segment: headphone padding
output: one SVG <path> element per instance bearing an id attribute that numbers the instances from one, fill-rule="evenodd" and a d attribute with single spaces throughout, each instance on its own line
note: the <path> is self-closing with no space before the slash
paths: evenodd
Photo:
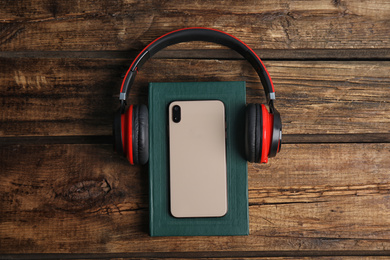
<path id="1" fill-rule="evenodd" d="M 132 144 L 133 158 L 133 162 L 136 166 L 137 165 L 139 160 L 138 159 L 139 149 L 138 144 L 139 146 L 139 106 L 137 105 L 133 105 L 132 124 Z"/>
<path id="2" fill-rule="evenodd" d="M 149 155 L 149 144 L 148 121 L 149 123 L 148 116 L 148 108 L 144 105 L 135 106 L 135 111 L 133 112 L 134 116 L 133 133 L 133 154 L 134 164 L 140 164 L 142 165 L 147 163 Z"/>
<path id="3" fill-rule="evenodd" d="M 278 152 L 280 151 L 282 138 L 282 125 L 281 118 L 279 112 L 275 109 L 274 108 L 273 117 L 273 131 L 270 149 L 270 152 L 269 157 L 275 157 Z"/>
<path id="4" fill-rule="evenodd" d="M 256 123 L 256 105 L 254 104 L 248 104 L 246 108 L 245 119 L 245 147 L 246 159 L 250 162 L 254 162 L 255 160 L 256 154 L 255 149 L 256 151 L 256 145 L 255 141 L 256 137 L 255 125 Z"/>

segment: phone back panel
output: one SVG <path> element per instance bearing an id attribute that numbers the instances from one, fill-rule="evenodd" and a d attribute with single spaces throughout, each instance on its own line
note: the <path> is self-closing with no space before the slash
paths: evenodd
<path id="1" fill-rule="evenodd" d="M 225 122 L 225 108 L 223 102 L 216 100 L 210 101 L 176 101 L 171 103 L 169 107 L 170 182 L 170 204 L 171 214 L 175 217 L 220 217 L 225 215 L 227 211 L 226 145 Z M 177 123 L 173 121 L 172 109 L 176 105 L 180 106 L 181 110 L 181 120 Z"/>

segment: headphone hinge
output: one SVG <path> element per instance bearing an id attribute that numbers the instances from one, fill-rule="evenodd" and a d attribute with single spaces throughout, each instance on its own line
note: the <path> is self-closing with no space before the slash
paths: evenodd
<path id="1" fill-rule="evenodd" d="M 125 113 L 125 109 L 127 104 L 126 100 L 120 100 L 120 110 L 122 114 Z"/>
<path id="2" fill-rule="evenodd" d="M 268 104 L 270 112 L 270 113 L 274 113 L 275 110 L 274 106 L 274 102 L 273 104 L 274 100 L 270 99 L 269 101 L 268 99 Z"/>

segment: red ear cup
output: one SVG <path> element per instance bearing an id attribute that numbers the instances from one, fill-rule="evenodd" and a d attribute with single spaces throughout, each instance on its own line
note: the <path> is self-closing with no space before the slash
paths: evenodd
<path id="1" fill-rule="evenodd" d="M 281 135 L 281 122 L 279 113 L 275 114 L 268 111 L 266 106 L 262 104 L 248 104 L 246 108 L 245 123 L 245 147 L 246 157 L 248 161 L 253 162 L 268 163 L 268 158 L 280 151 Z"/>
<path id="2" fill-rule="evenodd" d="M 262 133 L 262 150 L 261 154 L 260 163 L 267 163 L 268 161 L 268 157 L 270 149 L 273 125 L 273 115 L 269 113 L 265 105 L 261 104 L 261 110 L 263 122 Z"/>
<path id="3" fill-rule="evenodd" d="M 114 139 L 115 150 L 119 153 L 126 157 L 132 165 L 137 164 L 145 164 L 148 160 L 149 139 L 148 136 L 148 111 L 146 105 L 130 105 L 129 109 L 123 114 L 118 111 L 115 116 L 114 121 Z"/>
<path id="4" fill-rule="evenodd" d="M 133 133 L 133 117 L 134 105 L 130 105 L 129 109 L 123 114 L 121 116 L 121 130 L 123 143 L 122 144 L 123 146 L 124 156 L 126 156 L 130 163 L 130 164 L 134 165 L 133 154 L 133 137 L 132 139 Z"/>

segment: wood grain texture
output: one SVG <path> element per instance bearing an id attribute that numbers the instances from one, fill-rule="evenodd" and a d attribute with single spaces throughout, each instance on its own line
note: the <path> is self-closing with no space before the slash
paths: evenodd
<path id="1" fill-rule="evenodd" d="M 228 260 L 233 259 L 267 259 L 271 260 L 282 259 L 317 259 L 324 260 L 347 259 L 365 260 L 372 259 L 379 260 L 388 259 L 388 251 L 322 251 L 303 251 L 299 252 L 293 251 L 265 251 L 261 252 L 257 251 L 246 252 L 221 251 L 223 252 L 143 252 L 121 253 L 74 254 L 59 254 L 55 253 L 43 254 L 5 254 L 3 258 L 20 259 L 37 259 L 41 260 L 48 259 L 129 259 L 133 258 L 140 259 L 165 259 L 169 260 L 181 258 L 186 260 L 195 259 L 205 259 L 214 260 L 223 258 Z M 371 255 L 367 256 L 369 252 Z"/>
<path id="2" fill-rule="evenodd" d="M 122 78 L 130 61 L 122 59 L 46 59 L 2 58 L 0 62 L 0 95 L 2 99 L 1 108 L 0 135 L 4 137 L 9 136 L 42 136 L 97 135 L 111 135 L 111 128 L 113 113 L 118 105 L 117 97 Z M 276 106 L 282 115 L 284 134 L 388 134 L 390 127 L 390 83 L 388 75 L 390 62 L 324 61 L 266 61 L 265 63 L 274 81 L 277 97 Z M 130 93 L 130 103 L 147 103 L 147 82 L 194 81 L 221 81 L 242 80 L 247 82 L 247 101 L 265 103 L 264 95 L 257 74 L 245 60 L 191 60 L 154 59 L 145 65 L 138 75 L 133 89 Z"/>
<path id="3" fill-rule="evenodd" d="M 214 1 L 114 0 L 41 0 L 0 0 L 0 258 L 19 259 L 163 258 L 180 259 L 210 258 L 243 259 L 312 259 L 336 259 L 343 257 L 387 259 L 390 254 L 390 9 L 389 0 L 265 1 L 221 0 Z M 132 167 L 111 150 L 111 125 L 121 81 L 131 61 L 141 49 L 157 37 L 172 30 L 190 26 L 204 26 L 223 30 L 243 40 L 263 58 L 275 84 L 277 99 L 276 107 L 282 115 L 284 140 L 281 152 L 266 165 L 249 164 L 249 190 L 250 236 L 228 237 L 148 237 L 148 180 L 146 167 Z M 185 43 L 167 48 L 146 64 L 138 75 L 130 99 L 130 103 L 147 103 L 147 82 L 202 81 L 223 81 L 240 80 L 247 82 L 247 98 L 249 102 L 265 102 L 256 72 L 238 54 L 217 45 L 208 43 Z"/>
<path id="4" fill-rule="evenodd" d="M 313 49 L 322 48 L 326 49 L 390 48 L 390 5 L 387 0 L 365 1 L 354 0 L 336 1 L 255 1 L 151 1 L 127 1 L 101 0 L 91 3 L 87 1 L 58 1 L 54 0 L 42 1 L 33 0 L 25 1 L 12 1 L 2 0 L 0 14 L 0 51 L 46 50 L 126 50 L 139 49 L 162 34 L 178 28 L 197 26 L 221 29 L 238 37 L 255 49 Z"/>
<path id="5" fill-rule="evenodd" d="M 377 260 L 388 259 L 388 251 L 322 251 L 301 251 L 299 256 L 296 251 L 265 251 L 261 252 L 257 251 L 245 252 L 222 251 L 223 252 L 152 252 L 113 253 L 83 254 L 58 254 L 54 253 L 44 254 L 9 254 L 3 255 L 4 258 L 19 259 L 37 259 L 41 260 L 48 259 L 129 259 L 133 258 L 140 259 L 162 259 L 171 260 L 179 258 L 187 260 L 194 259 L 203 259 L 214 260 L 223 258 L 228 260 L 233 259 L 247 260 L 254 259 L 267 259 L 271 260 L 282 259 L 315 259 L 326 260 L 345 259 L 366 260 L 373 259 Z M 371 255 L 367 256 L 369 252 Z"/>
<path id="6" fill-rule="evenodd" d="M 287 251 L 374 251 L 390 250 L 390 195 L 389 170 L 390 144 L 317 144 L 285 145 L 279 156 L 266 165 L 249 164 L 249 192 L 250 236 L 226 237 L 149 237 L 147 233 L 148 227 L 148 189 L 146 168 L 132 167 L 125 160 L 118 157 L 109 145 L 16 145 L 0 145 L 0 217 L 1 253 L 92 253 L 149 252 L 215 252 L 238 252 Z"/>

